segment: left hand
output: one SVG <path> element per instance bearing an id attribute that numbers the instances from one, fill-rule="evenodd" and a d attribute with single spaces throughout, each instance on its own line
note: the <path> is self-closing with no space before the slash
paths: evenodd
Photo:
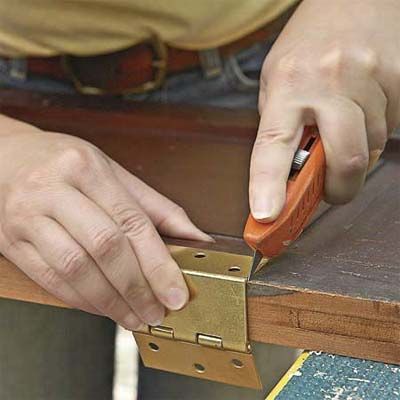
<path id="1" fill-rule="evenodd" d="M 400 0 L 337 0 L 333 1 L 313 0 L 304 0 L 288 23 L 267 57 L 262 70 L 259 101 L 261 120 L 252 156 L 250 176 L 250 208 L 255 219 L 266 222 L 276 219 L 285 204 L 286 184 L 293 156 L 299 144 L 305 125 L 318 125 L 326 156 L 325 200 L 333 204 L 345 203 L 352 199 L 363 185 L 368 168 L 376 161 L 383 150 L 388 136 L 400 123 Z"/>

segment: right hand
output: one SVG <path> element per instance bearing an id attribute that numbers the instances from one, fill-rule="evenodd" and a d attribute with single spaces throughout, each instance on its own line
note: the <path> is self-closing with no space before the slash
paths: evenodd
<path id="1" fill-rule="evenodd" d="M 94 146 L 78 138 L 63 134 L 47 132 L 0 115 L 0 252 L 46 290 L 69 305 L 89 312 L 107 316 L 129 330 L 136 330 L 144 323 L 156 326 L 162 322 L 166 306 L 170 310 L 181 309 L 188 300 L 188 291 L 180 270 L 158 234 L 189 239 L 211 241 L 210 237 L 196 228 L 181 208 L 132 175 Z"/>

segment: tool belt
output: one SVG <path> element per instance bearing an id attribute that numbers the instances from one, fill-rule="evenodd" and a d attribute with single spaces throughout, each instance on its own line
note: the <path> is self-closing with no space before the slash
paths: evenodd
<path id="1" fill-rule="evenodd" d="M 215 49 L 196 51 L 186 50 L 170 47 L 157 37 L 153 37 L 127 49 L 107 54 L 81 57 L 64 55 L 55 57 L 41 58 L 32 57 L 27 59 L 27 74 L 43 76 L 59 80 L 72 82 L 79 93 L 93 95 L 145 93 L 162 87 L 166 77 L 187 70 L 201 67 L 205 73 L 206 77 L 212 77 L 217 75 L 221 72 L 222 60 L 258 42 L 264 42 L 277 36 L 293 12 L 293 7 L 278 18 L 256 31 L 240 39 Z"/>

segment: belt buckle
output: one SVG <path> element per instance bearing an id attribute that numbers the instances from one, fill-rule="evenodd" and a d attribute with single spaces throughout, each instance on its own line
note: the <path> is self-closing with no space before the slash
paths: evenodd
<path id="1" fill-rule="evenodd" d="M 85 83 L 81 81 L 71 61 L 72 56 L 66 55 L 62 56 L 62 65 L 66 73 L 69 77 L 78 93 L 86 95 L 108 95 L 143 94 L 157 89 L 161 87 L 165 81 L 167 70 L 168 49 L 164 42 L 157 36 L 154 35 L 140 44 L 147 44 L 151 47 L 153 54 L 152 65 L 154 73 L 153 79 L 136 86 L 122 89 L 118 91 L 110 91 L 103 88 L 85 84 Z"/>

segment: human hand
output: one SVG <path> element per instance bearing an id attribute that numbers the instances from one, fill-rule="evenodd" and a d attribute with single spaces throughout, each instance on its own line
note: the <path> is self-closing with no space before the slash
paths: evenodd
<path id="1" fill-rule="evenodd" d="M 129 173 L 94 146 L 80 139 L 62 134 L 45 132 L 26 124 L 0 116 L 0 252 L 14 263 L 42 287 L 69 305 L 90 312 L 108 316 L 127 329 L 134 330 L 144 323 L 154 325 L 161 324 L 166 307 L 172 310 L 181 308 L 188 301 L 188 291 L 180 270 L 157 232 L 170 236 L 198 240 L 211 240 L 208 236 L 195 227 L 181 208 Z"/>
<path id="2" fill-rule="evenodd" d="M 305 125 L 318 125 L 326 156 L 325 200 L 334 204 L 345 203 L 352 199 L 363 185 L 368 168 L 376 162 L 384 148 L 388 135 L 400 124 L 400 6 L 398 0 L 337 0 L 333 1 L 315 0 L 304 0 L 292 17 L 269 53 L 264 63 L 261 76 L 259 102 L 260 121 L 258 133 L 252 154 L 249 191 L 251 211 L 255 219 L 264 222 L 275 220 L 285 204 L 286 184 L 294 153 L 298 147 Z"/>

